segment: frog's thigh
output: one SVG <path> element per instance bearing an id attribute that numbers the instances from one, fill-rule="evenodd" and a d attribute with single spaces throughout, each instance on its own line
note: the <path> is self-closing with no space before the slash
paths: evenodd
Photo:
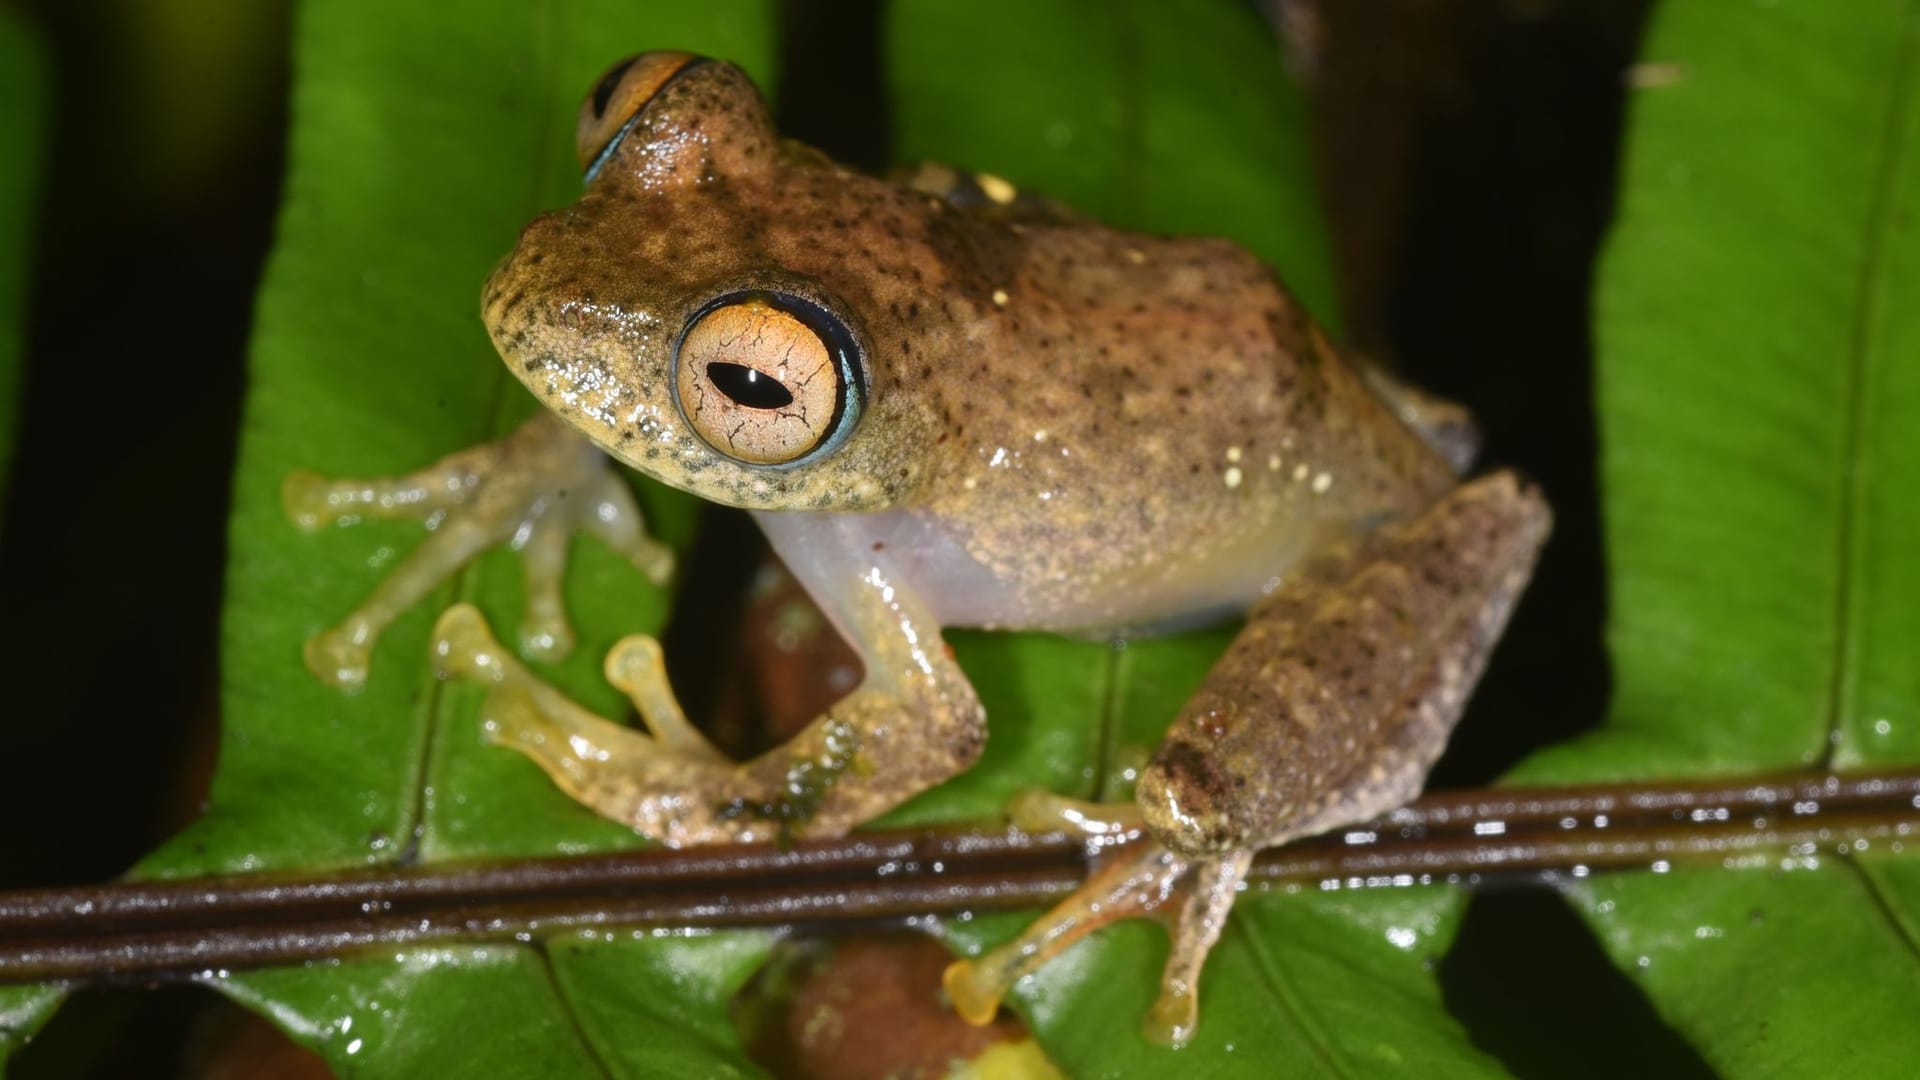
<path id="1" fill-rule="evenodd" d="M 1136 792 L 1151 830 L 1172 849 L 1197 857 L 1268 845 L 1375 815 L 1413 798 L 1442 749 L 1525 582 L 1551 521 L 1539 492 L 1503 471 L 1460 487 L 1415 519 L 1382 529 L 1347 554 L 1310 568 L 1250 614 L 1248 623 L 1171 728 Z"/>

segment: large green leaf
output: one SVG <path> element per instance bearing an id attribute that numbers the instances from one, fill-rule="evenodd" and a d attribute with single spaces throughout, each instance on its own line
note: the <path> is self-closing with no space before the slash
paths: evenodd
<path id="1" fill-rule="evenodd" d="M 44 91 L 41 57 L 37 41 L 12 13 L 0 8 L 0 499 L 3 503 L 11 457 L 19 387 L 26 342 L 27 271 L 33 236 L 32 222 L 41 150 Z M 0 987 L 0 1067 L 14 1048 L 48 1016 L 59 999 L 58 991 L 42 988 Z"/>
<path id="2" fill-rule="evenodd" d="M 1634 99 L 1619 214 L 1598 287 L 1599 398 L 1616 691 L 1608 725 L 1592 737 L 1543 753 L 1520 772 L 1529 781 L 1754 771 L 1920 761 L 1920 567 L 1911 556 L 1920 503 L 1920 312 L 1910 301 L 1920 287 L 1920 4 L 1909 0 L 1739 6 L 1707 0 L 1671 0 L 1659 8 L 1645 46 L 1648 77 Z M 1821 862 L 1825 868 L 1730 874 L 1709 870 L 1597 881 L 1572 893 L 1613 955 L 1678 1030 L 1728 1075 L 1860 1075 L 1909 1071 L 1920 1055 L 1919 866 L 1822 851 L 1782 865 Z"/>
<path id="3" fill-rule="evenodd" d="M 996 173 L 1118 224 L 1155 231 L 1228 235 L 1258 252 L 1323 318 L 1331 315 L 1333 280 L 1307 153 L 1305 101 L 1284 78 L 1273 39 L 1248 8 L 1233 3 L 1070 2 L 1043 4 L 990 0 L 962 5 L 900 2 L 890 7 L 887 46 L 898 155 L 943 160 Z M 1441 1005 L 1431 969 L 1457 927 L 1457 895 L 1437 888 L 1393 895 L 1244 897 L 1205 974 L 1198 1037 L 1178 1053 L 1149 1047 L 1136 1031 L 1154 991 L 1167 946 L 1159 929 L 1137 923 L 1108 929 L 1077 946 L 1019 989 L 1017 1002 L 1050 1055 L 1073 1075 L 1485 1075 L 1499 1070 L 1472 1047 Z M 1221 649 L 1230 631 L 1132 643 L 1120 654 L 1080 643 L 1019 644 L 1020 656 L 1044 671 L 1008 709 L 989 699 L 993 754 L 1001 741 L 1030 739 L 1045 716 L 1100 731 L 1101 757 L 1085 759 L 1079 774 L 1050 780 L 1055 789 L 1099 793 L 1121 748 L 1150 747 Z M 1018 931 L 1029 916 L 1006 916 L 950 926 L 947 935 L 963 951 L 992 945 Z M 975 639 L 966 639 L 960 655 L 974 673 Z M 1000 785 L 1009 774 L 985 771 L 975 783 Z"/>
<path id="4" fill-rule="evenodd" d="M 153 875 L 391 862 L 411 847 L 422 859 L 583 849 L 635 842 L 631 833 L 581 812 L 535 773 L 481 742 L 475 697 L 436 684 L 425 661 L 428 626 L 453 589 L 401 620 L 380 645 L 366 692 L 346 698 L 304 675 L 300 642 L 358 601 L 396 555 L 419 542 L 417 529 L 386 523 L 303 538 L 280 516 L 278 485 L 295 467 L 362 475 L 407 469 L 505 430 L 531 406 L 494 357 L 477 318 L 479 282 L 531 215 L 575 197 L 570 125 L 581 93 L 620 54 L 652 47 L 684 47 L 739 61 L 763 80 L 772 77 L 773 7 L 759 0 L 694 5 L 592 0 L 537 5 L 491 0 L 417 6 L 357 0 L 303 5 L 296 32 L 293 140 L 279 234 L 260 299 L 236 486 L 223 647 L 223 747 L 207 816 L 144 863 Z M 741 1050 L 727 1039 L 680 1043 L 593 1003 L 634 998 L 684 966 L 716 974 L 715 994 L 733 967 L 711 961 L 712 944 L 638 938 L 589 957 L 567 940 L 539 946 L 439 950 L 220 979 L 220 988 L 266 1013 L 346 1075 L 639 1075 L 737 1068 Z M 581 647 L 551 674 L 582 699 L 612 712 L 615 700 L 597 674 L 598 659 L 618 633 L 659 628 L 666 600 L 612 553 L 582 542 L 567 584 Z M 518 618 L 518 566 L 496 553 L 461 578 L 457 589 L 509 626 Z M 656 527 L 684 539 L 690 519 L 686 502 L 652 490 L 643 495 Z M 620 981 L 631 981 L 625 998 L 607 996 Z"/>

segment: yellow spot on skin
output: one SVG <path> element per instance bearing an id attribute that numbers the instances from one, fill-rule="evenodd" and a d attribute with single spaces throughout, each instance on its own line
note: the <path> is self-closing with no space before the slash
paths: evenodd
<path id="1" fill-rule="evenodd" d="M 1324 493 L 1331 488 L 1333 479 L 1330 473 L 1323 471 L 1315 477 L 1312 485 L 1313 489 L 1316 493 Z"/>
<path id="2" fill-rule="evenodd" d="M 1293 469 L 1292 478 L 1295 482 L 1302 482 L 1307 479 L 1309 472 L 1309 467 L 1304 463 L 1300 463 Z"/>
<path id="3" fill-rule="evenodd" d="M 1125 254 L 1127 259 L 1132 263 L 1136 265 L 1140 265 L 1146 263 L 1146 258 L 1145 254 L 1137 249 L 1128 249 Z"/>
<path id="4" fill-rule="evenodd" d="M 1048 432 L 1044 430 L 1039 430 L 1035 432 L 1033 437 L 1035 442 L 1045 442 L 1048 437 Z"/>
<path id="5" fill-rule="evenodd" d="M 983 193 L 994 203 L 1004 206 L 1013 202 L 1017 196 L 1018 192 L 1014 185 L 1002 178 L 988 173 L 978 173 L 976 179 Z"/>
<path id="6" fill-rule="evenodd" d="M 966 477 L 963 482 L 964 489 L 969 490 L 974 490 L 977 486 L 977 480 L 972 477 Z"/>
<path id="7" fill-rule="evenodd" d="M 1237 446 L 1227 448 L 1226 457 L 1229 462 L 1239 462 L 1242 457 L 1242 452 L 1241 448 Z"/>
<path id="8" fill-rule="evenodd" d="M 1279 455 L 1275 454 L 1269 456 L 1268 463 L 1268 467 L 1270 471 L 1278 472 L 1281 469 L 1282 461 Z"/>
<path id="9" fill-rule="evenodd" d="M 1225 484 L 1228 489 L 1236 489 L 1242 481 L 1242 471 L 1237 467 L 1229 467 L 1223 474 Z"/>
<path id="10" fill-rule="evenodd" d="M 995 289 L 992 295 L 992 300 L 995 305 L 999 307 L 1005 307 L 1009 301 L 1009 295 L 1005 289 Z"/>

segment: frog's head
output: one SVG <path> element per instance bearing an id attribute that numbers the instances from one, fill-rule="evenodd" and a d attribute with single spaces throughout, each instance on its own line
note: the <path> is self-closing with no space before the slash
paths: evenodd
<path id="1" fill-rule="evenodd" d="M 655 52 L 618 63 L 595 85 L 580 113 L 577 148 L 587 187 L 580 202 L 532 221 L 486 284 L 482 314 L 503 360 L 539 399 L 609 452 L 645 473 L 714 501 L 760 509 L 865 510 L 891 505 L 916 476 L 907 432 L 876 410 L 869 336 L 858 314 L 828 287 L 832 253 L 798 241 L 790 219 L 832 217 L 794 192 L 820 187 L 821 158 L 780 142 L 758 90 L 738 67 L 681 53 Z"/>

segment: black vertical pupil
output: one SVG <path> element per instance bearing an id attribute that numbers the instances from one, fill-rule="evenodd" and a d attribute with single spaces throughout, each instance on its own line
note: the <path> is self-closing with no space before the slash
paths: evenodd
<path id="1" fill-rule="evenodd" d="M 793 394 L 778 380 L 749 366 L 725 362 L 712 362 L 707 365 L 706 375 L 716 389 L 742 407 L 766 410 L 785 408 L 793 402 Z"/>
<path id="2" fill-rule="evenodd" d="M 603 117 L 611 98 L 621 79 L 638 57 L 630 57 L 607 72 L 595 87 L 592 95 L 593 109 L 596 118 Z"/>

